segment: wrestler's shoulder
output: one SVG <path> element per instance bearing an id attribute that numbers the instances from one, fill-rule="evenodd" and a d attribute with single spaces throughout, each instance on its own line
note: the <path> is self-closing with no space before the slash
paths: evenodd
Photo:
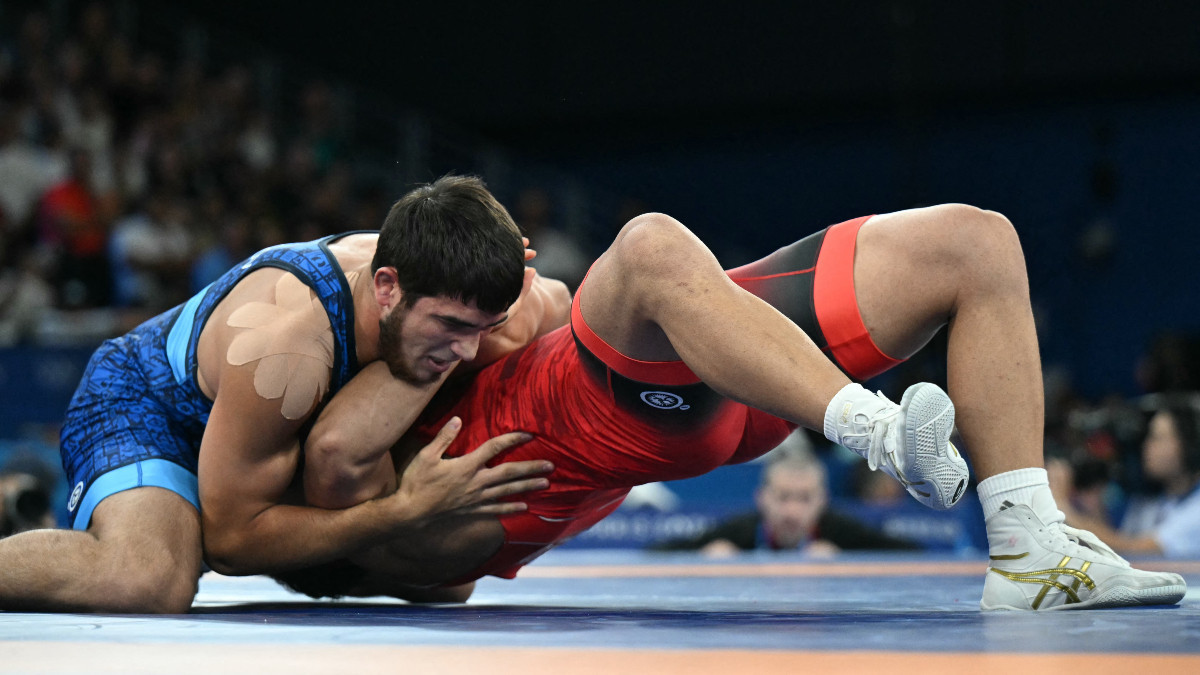
<path id="1" fill-rule="evenodd" d="M 256 369 L 266 367 L 258 381 L 261 385 L 267 373 L 280 372 L 274 387 L 281 390 L 287 387 L 310 389 L 324 387 L 332 370 L 334 342 L 332 326 L 326 310 L 314 291 L 294 274 L 280 268 L 266 267 L 251 272 L 234 286 L 212 311 L 201 333 L 198 349 L 201 388 L 211 397 L 220 387 L 221 371 L 230 367 Z M 276 358 L 286 358 L 286 366 L 274 363 Z"/>
<path id="2" fill-rule="evenodd" d="M 336 238 L 329 243 L 329 249 L 334 255 L 343 269 L 350 269 L 370 263 L 374 256 L 378 241 L 378 232 L 357 232 Z"/>
<path id="3" fill-rule="evenodd" d="M 210 316 L 209 325 L 216 323 L 225 324 L 230 315 L 237 313 L 244 314 L 251 312 L 265 310 L 267 306 L 279 307 L 285 311 L 294 312 L 302 308 L 309 309 L 316 295 L 304 281 L 288 270 L 272 266 L 265 266 L 249 272 L 246 276 L 239 280 L 215 306 Z M 319 318 L 314 313 L 310 318 Z"/>

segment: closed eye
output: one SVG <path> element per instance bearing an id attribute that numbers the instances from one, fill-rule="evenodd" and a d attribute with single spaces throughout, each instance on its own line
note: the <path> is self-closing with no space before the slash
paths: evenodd
<path id="1" fill-rule="evenodd" d="M 482 325 L 463 320 L 449 315 L 438 315 L 436 318 L 444 325 L 451 330 L 463 332 L 476 332 L 494 329 L 505 323 L 508 319 L 508 314 L 497 321 L 486 325 Z"/>

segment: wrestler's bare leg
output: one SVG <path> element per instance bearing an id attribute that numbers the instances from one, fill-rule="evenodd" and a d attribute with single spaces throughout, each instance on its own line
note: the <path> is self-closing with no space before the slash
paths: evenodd
<path id="1" fill-rule="evenodd" d="M 1041 371 L 1022 250 L 1013 227 L 1002 215 L 962 205 L 947 205 L 872 217 L 859 231 L 855 263 L 855 285 L 861 313 L 872 337 L 885 354 L 904 359 L 922 348 L 943 325 L 950 325 L 949 392 L 956 405 L 958 423 L 981 479 L 1012 469 L 1041 466 L 1042 402 Z M 827 403 L 846 380 L 793 324 L 762 301 L 729 282 L 708 250 L 678 223 L 657 213 L 632 220 L 594 267 L 581 291 L 581 310 L 590 327 L 624 354 L 644 360 L 683 359 L 700 377 L 724 395 L 817 429 Z"/>
<path id="2" fill-rule="evenodd" d="M 663 214 L 647 214 L 633 219 L 624 227 L 608 250 L 596 261 L 579 292 L 580 309 L 589 327 L 615 349 L 634 359 L 649 361 L 682 360 L 708 385 L 726 397 L 814 429 L 821 429 L 828 404 L 849 380 L 794 323 L 764 301 L 732 283 L 708 248 L 679 222 Z"/>
<path id="3" fill-rule="evenodd" d="M 1026 610 L 1174 604 L 1186 594 L 1186 582 L 1176 574 L 1147 572 L 1133 569 L 1088 531 L 1065 531 L 1042 468 L 1043 398 L 1039 355 L 1023 256 L 1015 231 L 1003 216 L 961 205 L 948 205 L 874 217 L 859 230 L 854 271 L 857 298 L 863 319 L 878 347 L 894 357 L 906 357 L 924 345 L 942 324 L 948 324 L 948 386 L 956 405 L 958 426 L 974 460 L 992 560 L 985 581 L 981 608 Z M 1042 571 L 1065 568 L 1085 584 L 1053 589 L 1040 583 Z"/>
<path id="4" fill-rule="evenodd" d="M 1043 393 L 1040 360 L 1022 248 L 1011 224 L 1003 215 L 963 205 L 946 205 L 875 216 L 859 230 L 854 269 L 855 288 L 861 314 L 871 336 L 883 352 L 896 358 L 907 358 L 924 346 L 942 325 L 948 325 L 948 392 L 955 403 L 957 424 L 980 480 L 1009 470 L 1043 466 Z"/>
<path id="5" fill-rule="evenodd" d="M 146 487 L 121 492 L 104 499 L 95 509 L 89 530 L 34 530 L 0 540 L 0 610 L 144 613 L 187 613 L 196 593 L 202 560 L 199 515 L 194 507 L 179 495 L 158 488 Z"/>
<path id="6" fill-rule="evenodd" d="M 827 437 L 867 458 L 871 469 L 881 468 L 901 481 L 917 501 L 936 509 L 951 508 L 963 494 L 968 478 L 967 465 L 949 442 L 955 412 L 949 398 L 936 385 L 921 383 L 907 389 L 898 407 L 850 381 L 793 322 L 768 303 L 731 282 L 707 248 L 678 222 L 662 214 L 647 214 L 631 220 L 593 268 L 579 292 L 580 311 L 592 330 L 618 351 L 636 360 L 655 361 L 682 359 L 700 379 L 724 396 L 790 421 L 823 431 Z"/>

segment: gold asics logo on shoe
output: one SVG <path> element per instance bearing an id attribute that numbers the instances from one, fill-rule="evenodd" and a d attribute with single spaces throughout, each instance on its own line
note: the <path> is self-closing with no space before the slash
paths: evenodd
<path id="1" fill-rule="evenodd" d="M 1022 572 L 1009 572 L 989 566 L 989 572 L 993 572 L 1017 583 L 1041 585 L 1041 589 L 1031 603 L 1031 608 L 1035 610 L 1039 609 L 1051 591 L 1056 590 L 1066 595 L 1063 605 L 1080 603 L 1078 592 L 1081 585 L 1090 590 L 1095 591 L 1095 583 L 1086 572 L 1091 566 L 1091 561 L 1083 561 L 1077 570 L 1068 566 L 1073 558 L 1065 556 L 1055 568 Z M 1028 553 L 1013 555 L 990 555 L 991 560 L 1013 560 L 1026 557 Z"/>

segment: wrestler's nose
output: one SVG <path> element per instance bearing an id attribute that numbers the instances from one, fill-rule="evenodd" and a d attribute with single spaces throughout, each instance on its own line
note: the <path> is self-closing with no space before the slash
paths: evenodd
<path id="1" fill-rule="evenodd" d="M 470 361 L 474 359 L 477 353 L 482 334 L 476 333 L 470 337 L 466 337 L 455 340 L 451 346 L 451 350 L 457 357 L 463 361 Z"/>

